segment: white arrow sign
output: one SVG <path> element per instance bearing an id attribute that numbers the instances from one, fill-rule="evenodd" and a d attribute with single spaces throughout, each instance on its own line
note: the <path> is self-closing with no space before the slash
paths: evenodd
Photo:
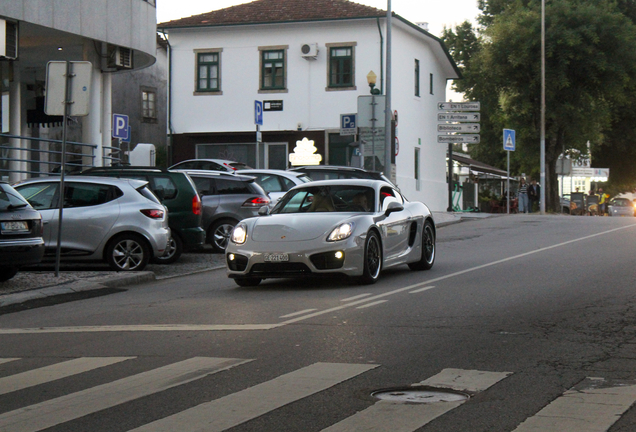
<path id="1" fill-rule="evenodd" d="M 447 121 L 464 122 L 469 121 L 474 122 L 472 121 L 480 122 L 480 113 L 438 113 L 437 116 L 438 121 Z"/>
<path id="2" fill-rule="evenodd" d="M 447 111 L 480 111 L 480 102 L 463 102 L 459 103 L 445 102 L 439 102 L 438 105 L 438 110 Z"/>
<path id="3" fill-rule="evenodd" d="M 461 124 L 438 124 L 437 127 L 438 132 L 449 132 L 470 133 L 476 133 L 480 132 L 480 125 L 475 123 L 465 123 Z"/>
<path id="4" fill-rule="evenodd" d="M 438 143 L 474 143 L 472 144 L 480 143 L 480 135 L 476 134 L 461 134 L 459 135 L 438 135 L 437 140 Z"/>

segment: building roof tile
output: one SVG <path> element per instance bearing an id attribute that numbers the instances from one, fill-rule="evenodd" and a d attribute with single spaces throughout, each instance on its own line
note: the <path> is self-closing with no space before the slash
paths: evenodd
<path id="1" fill-rule="evenodd" d="M 252 2 L 238 5 L 201 14 L 161 23 L 157 27 L 168 28 L 246 24 L 257 24 L 283 22 L 365 18 L 386 17 L 386 11 L 363 5 L 347 0 L 257 0 Z"/>

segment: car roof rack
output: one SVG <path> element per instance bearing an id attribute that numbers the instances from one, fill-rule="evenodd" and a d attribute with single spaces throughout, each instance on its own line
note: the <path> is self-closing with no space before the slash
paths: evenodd
<path id="1" fill-rule="evenodd" d="M 136 171 L 159 172 L 169 172 L 167 169 L 156 167 L 141 166 L 119 165 L 103 167 L 92 167 L 82 171 L 82 174 L 89 173 L 109 172 L 116 171 Z"/>

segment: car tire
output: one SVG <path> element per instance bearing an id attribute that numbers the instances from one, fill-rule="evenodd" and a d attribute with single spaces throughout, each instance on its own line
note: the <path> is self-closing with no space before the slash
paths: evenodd
<path id="1" fill-rule="evenodd" d="M 213 223 L 208 232 L 208 240 L 214 252 L 223 253 L 228 245 L 232 231 L 238 222 L 231 219 L 222 219 Z"/>
<path id="2" fill-rule="evenodd" d="M 145 240 L 139 235 L 131 233 L 125 233 L 115 236 L 109 243 L 106 250 L 106 258 L 109 265 L 114 271 L 142 271 L 147 265 L 150 259 L 150 249 Z"/>
<path id="3" fill-rule="evenodd" d="M 367 235 L 365 242 L 364 254 L 363 256 L 364 262 L 362 275 L 359 279 L 360 284 L 368 285 L 376 283 L 379 278 L 382 267 L 382 246 L 378 234 L 374 231 L 370 231 Z"/>
<path id="4" fill-rule="evenodd" d="M 11 279 L 12 278 L 17 274 L 18 270 L 18 268 L 14 266 L 0 266 L 0 282 L 4 282 Z"/>
<path id="5" fill-rule="evenodd" d="M 419 261 L 412 263 L 407 264 L 411 270 L 419 271 L 424 270 L 428 270 L 432 268 L 435 260 L 435 234 L 433 224 L 429 221 L 425 221 L 422 232 L 422 243 L 421 247 L 422 251 L 422 255 Z"/>
<path id="6" fill-rule="evenodd" d="M 179 259 L 182 254 L 183 250 L 183 243 L 181 239 L 176 235 L 172 235 L 168 243 L 165 253 L 160 257 L 153 257 L 152 262 L 158 264 L 170 264 L 175 262 Z"/>
<path id="7" fill-rule="evenodd" d="M 234 279 L 236 283 L 236 284 L 242 287 L 253 287 L 259 285 L 262 280 L 261 278 L 236 278 Z"/>

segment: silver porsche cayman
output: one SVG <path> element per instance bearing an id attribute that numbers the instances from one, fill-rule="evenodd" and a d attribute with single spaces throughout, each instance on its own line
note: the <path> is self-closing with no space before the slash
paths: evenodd
<path id="1" fill-rule="evenodd" d="M 435 225 L 431 212 L 424 203 L 407 201 L 396 188 L 383 181 L 346 179 L 318 181 L 296 186 L 284 195 L 274 208 L 263 207 L 259 212 L 260 216 L 243 220 L 236 225 L 225 253 L 228 274 L 239 286 L 254 286 L 268 278 L 293 278 L 302 276 L 338 273 L 357 278 L 358 283 L 373 284 L 378 280 L 381 270 L 406 263 L 413 270 L 428 270 L 433 266 L 435 258 Z"/>

